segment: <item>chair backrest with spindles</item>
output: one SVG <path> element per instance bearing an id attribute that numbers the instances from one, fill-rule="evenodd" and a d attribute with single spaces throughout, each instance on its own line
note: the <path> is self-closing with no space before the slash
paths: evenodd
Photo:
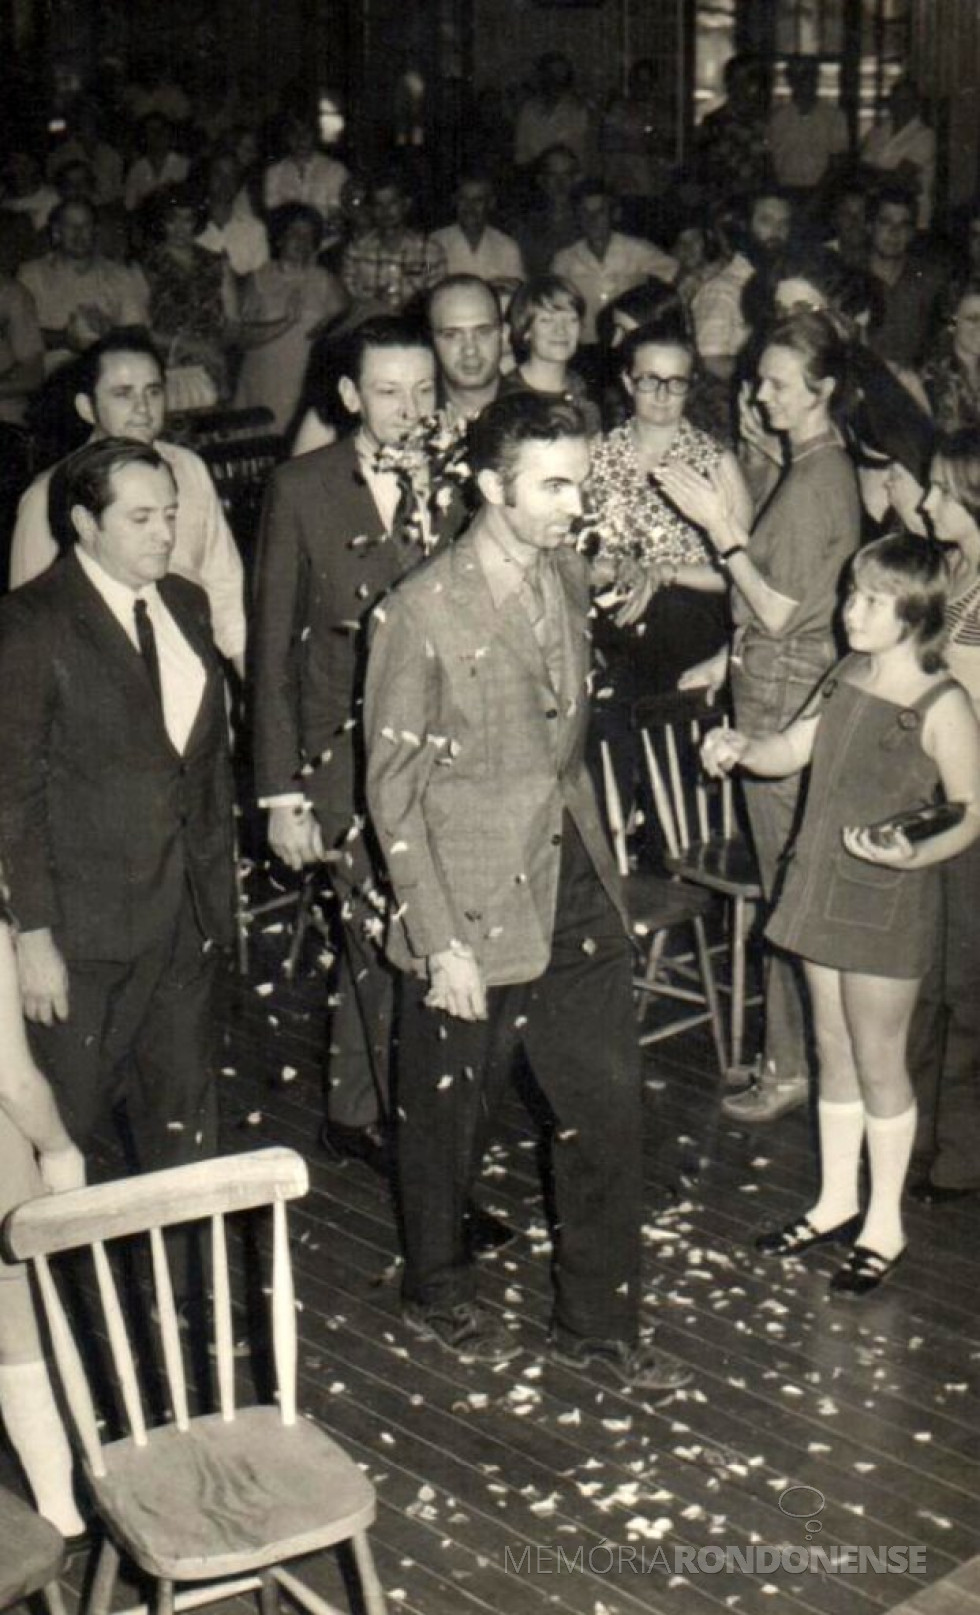
<path id="1" fill-rule="evenodd" d="M 680 692 L 675 695 L 648 698 L 634 706 L 634 724 L 640 733 L 643 755 L 657 814 L 670 855 L 677 858 L 695 843 L 732 839 L 736 829 L 731 779 L 711 780 L 704 772 L 699 760 L 700 746 L 709 727 L 729 724 L 724 711 L 707 706 L 700 692 Z"/>
<path id="2" fill-rule="evenodd" d="M 271 1309 L 273 1354 L 282 1423 L 296 1423 L 296 1318 L 285 1203 L 308 1192 L 307 1164 L 295 1151 L 277 1147 L 224 1157 L 46 1197 L 26 1203 L 10 1214 L 4 1226 L 4 1244 L 14 1258 L 34 1263 L 58 1370 L 81 1445 L 93 1474 L 105 1475 L 96 1407 L 77 1342 L 52 1271 L 50 1256 L 89 1247 L 107 1340 L 130 1437 L 139 1447 L 147 1443 L 147 1422 L 138 1369 L 106 1244 L 119 1239 L 144 1236 L 149 1240 L 154 1292 L 165 1372 L 174 1422 L 182 1432 L 191 1426 L 177 1313 L 163 1229 L 204 1220 L 210 1221 L 213 1298 L 219 1408 L 225 1421 L 236 1417 L 231 1296 L 225 1232 L 225 1216 L 271 1205 L 273 1216 Z"/>

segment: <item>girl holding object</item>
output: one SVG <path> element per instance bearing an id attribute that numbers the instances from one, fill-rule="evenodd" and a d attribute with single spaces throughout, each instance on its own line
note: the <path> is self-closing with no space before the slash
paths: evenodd
<path id="1" fill-rule="evenodd" d="M 915 1134 L 916 1108 L 906 1066 L 906 1039 L 919 985 L 939 939 L 939 864 L 965 850 L 980 834 L 980 728 L 967 695 L 945 670 L 941 655 L 949 572 L 941 546 L 901 531 L 866 547 L 854 559 L 844 618 L 850 649 L 796 720 L 780 733 L 755 738 L 736 730 L 713 730 L 701 752 L 707 772 L 720 776 L 737 765 L 755 774 L 779 778 L 812 768 L 803 824 L 788 860 L 780 897 L 766 934 L 773 943 L 801 957 L 812 1005 L 820 1066 L 819 1123 L 822 1177 L 819 1199 L 804 1215 L 756 1240 L 760 1254 L 790 1257 L 822 1244 L 855 1242 L 847 1263 L 830 1281 L 833 1295 L 857 1297 L 875 1290 L 893 1271 L 905 1249 L 899 1205 Z M 886 823 L 905 810 L 930 804 L 940 790 L 947 802 L 964 808 L 959 823 L 914 842 Z M 870 1200 L 862 1220 L 858 1201 L 860 1155 L 866 1135 L 870 1170 Z"/>

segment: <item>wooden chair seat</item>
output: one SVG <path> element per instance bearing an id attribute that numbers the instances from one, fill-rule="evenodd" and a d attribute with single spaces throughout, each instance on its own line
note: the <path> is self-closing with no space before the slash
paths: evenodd
<path id="1" fill-rule="evenodd" d="M 150 1574 L 183 1582 L 240 1574 L 332 1546 L 367 1528 L 375 1518 L 375 1492 L 360 1469 L 325 1432 L 305 1419 L 284 1427 L 277 1409 L 266 1405 L 238 1409 L 232 1422 L 215 1413 L 196 1418 L 185 1433 L 172 1424 L 149 1430 L 145 1447 L 128 1438 L 103 1446 L 106 1475 L 88 1477 L 101 1518 L 117 1542 Z"/>
<path id="2" fill-rule="evenodd" d="M 65 1543 L 59 1532 L 24 1501 L 6 1488 L 0 1487 L 0 1610 L 5 1610 L 55 1583 L 63 1568 L 65 1557 Z"/>
<path id="3" fill-rule="evenodd" d="M 657 931 L 692 921 L 696 917 L 707 917 L 713 907 L 710 891 L 680 885 L 676 880 L 646 872 L 632 872 L 625 883 L 625 892 L 631 923 L 635 929 L 642 926 L 645 931 Z"/>
<path id="4" fill-rule="evenodd" d="M 667 854 L 663 860 L 671 873 L 726 896 L 740 895 L 748 901 L 758 901 L 762 896 L 755 855 L 742 836 L 735 836 L 727 840 L 722 839 L 693 843 L 676 856 Z"/>

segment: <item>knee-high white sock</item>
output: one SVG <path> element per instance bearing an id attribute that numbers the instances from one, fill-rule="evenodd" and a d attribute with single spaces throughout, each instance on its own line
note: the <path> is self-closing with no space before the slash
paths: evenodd
<path id="1" fill-rule="evenodd" d="M 858 1179 L 861 1149 L 865 1127 L 865 1108 L 862 1100 L 837 1102 L 820 1099 L 818 1103 L 818 1122 L 821 1162 L 821 1190 L 818 1200 L 807 1215 L 811 1224 L 820 1231 L 829 1229 L 855 1215 L 858 1210 Z"/>
<path id="2" fill-rule="evenodd" d="M 0 1410 L 7 1433 L 32 1490 L 39 1512 L 65 1535 L 72 1535 L 84 1530 L 84 1522 L 76 1506 L 72 1481 L 72 1454 L 54 1397 L 46 1365 L 41 1359 L 23 1363 L 0 1365 Z"/>
<path id="3" fill-rule="evenodd" d="M 914 1102 L 907 1110 L 893 1117 L 881 1118 L 868 1115 L 866 1121 L 871 1191 L 866 1217 L 858 1242 L 888 1258 L 896 1256 L 905 1246 L 900 1204 L 916 1130 L 917 1110 Z"/>

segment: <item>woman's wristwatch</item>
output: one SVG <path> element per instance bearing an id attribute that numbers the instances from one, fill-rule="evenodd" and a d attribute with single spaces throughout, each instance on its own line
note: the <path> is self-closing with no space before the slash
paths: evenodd
<path id="1" fill-rule="evenodd" d="M 748 545 L 741 543 L 736 543 L 726 550 L 717 552 L 717 559 L 720 566 L 727 570 L 730 565 L 731 558 L 738 553 L 748 553 Z"/>

